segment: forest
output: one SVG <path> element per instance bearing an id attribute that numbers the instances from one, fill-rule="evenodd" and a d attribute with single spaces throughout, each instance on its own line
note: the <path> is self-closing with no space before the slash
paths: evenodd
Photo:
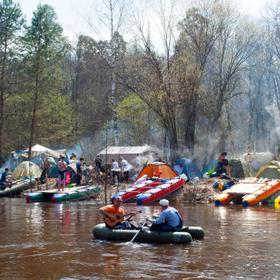
<path id="1" fill-rule="evenodd" d="M 20 4 L 13 0 L 0 0 L 0 163 L 4 162 L 12 151 L 29 147 L 37 143 L 55 149 L 80 145 L 85 157 L 92 158 L 96 152 L 106 145 L 129 146 L 148 144 L 162 149 L 167 160 L 171 162 L 180 154 L 204 163 L 218 153 L 225 150 L 232 155 L 238 155 L 245 152 L 268 151 L 278 154 L 279 132 L 278 128 L 280 103 L 280 2 L 276 1 L 264 11 L 262 18 L 256 19 L 243 16 L 227 1 L 217 0 L 199 1 L 185 9 L 183 18 L 176 17 L 171 5 L 165 8 L 166 1 L 159 1 L 157 13 L 161 40 L 155 41 L 150 30 L 151 23 L 138 16 L 132 25 L 135 33 L 134 40 L 126 41 L 121 27 L 126 16 L 125 9 L 129 3 L 118 0 L 104 0 L 103 21 L 107 22 L 109 38 L 105 39 L 97 35 L 96 27 L 92 26 L 92 36 L 80 34 L 74 44 L 67 39 L 53 7 L 45 4 L 38 4 L 29 23 L 24 16 Z"/>

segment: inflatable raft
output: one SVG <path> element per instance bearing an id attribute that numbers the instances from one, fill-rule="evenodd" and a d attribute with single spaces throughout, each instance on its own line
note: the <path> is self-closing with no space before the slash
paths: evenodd
<path id="1" fill-rule="evenodd" d="M 51 202 L 56 203 L 65 201 L 76 200 L 88 199 L 89 198 L 94 197 L 100 192 L 100 188 L 96 186 L 81 186 L 79 187 L 68 188 L 63 191 L 65 192 L 58 192 L 58 190 L 57 189 L 41 191 L 29 193 L 26 196 L 26 201 L 27 203 L 36 202 Z"/>
<path id="2" fill-rule="evenodd" d="M 158 186 L 164 182 L 160 179 L 152 180 L 149 179 L 143 182 L 134 184 L 128 187 L 126 190 L 120 191 L 114 194 L 112 197 L 120 196 L 124 202 L 130 201 L 135 199 L 138 194 L 145 192 L 152 189 L 153 188 Z"/>
<path id="3" fill-rule="evenodd" d="M 224 191 L 220 194 L 215 197 L 215 204 L 216 206 L 228 204 L 232 201 L 235 203 L 241 203 L 245 207 L 258 204 L 259 202 L 266 203 L 268 199 L 273 198 L 273 196 L 277 196 L 280 192 L 280 180 L 273 180 L 262 178 L 259 179 L 255 178 L 243 180 L 237 184 L 232 186 L 231 188 Z"/>
<path id="4" fill-rule="evenodd" d="M 182 188 L 187 180 L 186 176 L 182 175 L 180 175 L 180 176 L 173 179 L 169 180 L 165 183 L 153 188 L 153 189 L 137 195 L 137 199 L 136 201 L 138 205 L 141 205 L 146 203 L 150 203 L 158 200 L 170 195 L 172 193 Z"/>
<path id="5" fill-rule="evenodd" d="M 0 190 L 0 197 L 14 196 L 19 194 L 23 191 L 29 188 L 35 184 L 35 180 L 34 178 L 30 179 L 32 180 L 28 179 L 18 181 L 15 183 L 10 187 L 5 188 L 5 190 Z"/>
<path id="6" fill-rule="evenodd" d="M 135 229 L 110 229 L 104 224 L 99 224 L 94 227 L 92 231 L 93 235 L 96 239 L 106 240 L 110 241 L 127 242 L 131 241 L 133 237 L 137 234 L 136 238 L 134 240 L 135 242 L 142 243 L 165 243 L 186 244 L 191 243 L 193 239 L 202 239 L 204 236 L 204 230 L 200 227 L 185 227 L 179 231 L 175 232 L 164 232 L 150 231 L 149 228 L 142 230 L 138 233 L 139 230 Z"/>
<path id="7" fill-rule="evenodd" d="M 262 201 L 263 201 L 276 194 L 280 192 L 280 180 L 271 180 L 267 182 L 266 182 L 264 186 L 260 187 L 259 189 L 252 193 L 244 196 L 242 201 L 242 205 L 246 207 L 253 205 L 255 205 Z"/>
<path id="8" fill-rule="evenodd" d="M 88 199 L 96 196 L 101 191 L 99 187 L 95 186 L 85 186 L 87 187 L 83 187 L 75 189 L 69 189 L 71 190 L 63 193 L 57 193 L 52 196 L 51 201 L 53 203 L 57 203 L 65 201 L 74 200 L 79 200 Z"/>

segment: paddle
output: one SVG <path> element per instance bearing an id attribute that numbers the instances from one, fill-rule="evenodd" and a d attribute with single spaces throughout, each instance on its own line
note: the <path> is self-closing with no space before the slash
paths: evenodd
<path id="1" fill-rule="evenodd" d="M 143 232 L 143 230 L 146 225 L 146 223 L 144 223 L 136 233 L 133 237 L 129 243 L 133 243 L 133 242 L 139 234 L 142 230 Z"/>
<path id="2" fill-rule="evenodd" d="M 142 230 L 143 231 L 145 230 L 143 229 L 147 226 L 147 222 L 152 222 L 150 223 L 154 222 L 152 221 L 148 218 L 146 218 L 146 221 L 140 228 L 133 237 L 129 243 L 133 243 L 133 242 Z"/>

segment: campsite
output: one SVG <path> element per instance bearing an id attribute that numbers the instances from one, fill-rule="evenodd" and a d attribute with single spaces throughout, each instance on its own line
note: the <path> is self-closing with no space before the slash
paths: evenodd
<path id="1" fill-rule="evenodd" d="M 280 78 L 279 74 L 280 64 L 280 0 L 71 0 L 0 0 L 0 279 L 59 279 L 64 280 L 151 279 L 156 280 L 223 279 L 279 279 L 280 161 Z"/>

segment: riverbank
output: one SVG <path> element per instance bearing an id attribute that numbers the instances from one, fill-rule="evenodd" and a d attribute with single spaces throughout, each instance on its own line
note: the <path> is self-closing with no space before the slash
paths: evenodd
<path id="1" fill-rule="evenodd" d="M 171 200 L 182 201 L 180 202 L 189 203 L 206 204 L 214 202 L 214 198 L 217 193 L 213 188 L 213 183 L 214 183 L 213 179 L 204 179 L 195 183 L 189 182 L 185 184 L 184 188 L 178 191 L 173 195 L 172 194 Z M 116 185 L 107 185 L 107 202 L 110 203 L 110 197 L 117 192 L 123 190 L 127 189 L 131 184 L 120 184 Z M 100 203 L 104 203 L 105 197 L 104 186 L 101 186 L 102 191 L 97 199 Z"/>
<path id="2" fill-rule="evenodd" d="M 172 195 L 170 199 L 186 203 L 191 203 L 204 204 L 213 203 L 214 197 L 217 193 L 213 188 L 213 183 L 214 183 L 213 179 L 204 179 L 194 183 L 192 182 L 187 182 L 183 188 Z M 121 183 L 117 185 L 113 185 L 107 184 L 107 198 L 105 201 L 105 186 L 100 184 L 101 191 L 95 201 L 99 204 L 104 204 L 107 199 L 107 203 L 110 203 L 110 197 L 117 192 L 123 190 L 127 189 L 132 183 L 129 184 L 125 183 Z M 48 184 L 41 185 L 37 184 L 30 189 L 26 190 L 22 193 L 22 196 L 27 193 L 31 191 L 45 190 L 54 189 L 56 188 L 56 183 L 55 179 L 48 181 Z"/>

